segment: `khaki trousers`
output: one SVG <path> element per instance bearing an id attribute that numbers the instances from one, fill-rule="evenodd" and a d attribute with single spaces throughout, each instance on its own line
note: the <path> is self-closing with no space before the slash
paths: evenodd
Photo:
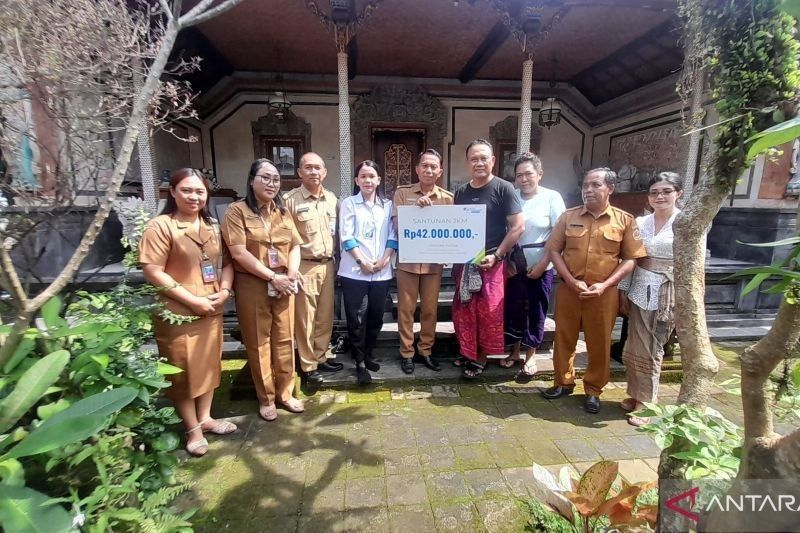
<path id="1" fill-rule="evenodd" d="M 403 358 L 412 358 L 414 354 L 414 334 L 413 330 L 414 320 L 414 314 L 419 296 L 421 313 L 420 318 L 421 329 L 418 347 L 420 355 L 430 356 L 435 339 L 435 332 L 437 319 L 438 299 L 441 281 L 441 272 L 428 274 L 419 274 L 411 273 L 398 269 L 396 272 L 398 296 L 398 330 L 400 341 L 400 353 Z"/>
<path id="2" fill-rule="evenodd" d="M 234 280 L 234 289 L 236 293 L 236 309 L 243 340 L 257 395 L 261 405 L 273 405 L 276 399 L 285 403 L 292 397 L 295 381 L 293 339 L 293 317 L 294 296 L 277 298 L 268 297 L 268 285 L 266 281 L 246 273 L 236 272 Z"/>
<path id="3" fill-rule="evenodd" d="M 599 396 L 610 378 L 610 355 L 611 335 L 618 309 L 618 291 L 616 287 L 609 288 L 600 297 L 580 300 L 577 293 L 563 283 L 557 288 L 554 320 L 556 325 L 553 362 L 555 375 L 555 384 L 569 388 L 574 387 L 575 381 L 574 362 L 575 350 L 581 328 L 583 330 L 588 352 L 588 366 L 583 379 L 585 391 L 589 395 Z"/>
<path id="4" fill-rule="evenodd" d="M 331 338 L 333 329 L 335 274 L 333 260 L 324 264 L 308 261 L 301 261 L 299 272 L 303 278 L 303 288 L 295 298 L 295 337 L 302 371 L 309 372 L 317 369 L 318 365 L 326 361 L 326 354 Z"/>

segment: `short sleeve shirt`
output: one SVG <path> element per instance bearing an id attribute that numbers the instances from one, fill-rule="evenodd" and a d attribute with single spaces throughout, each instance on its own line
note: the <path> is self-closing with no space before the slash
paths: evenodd
<path id="1" fill-rule="evenodd" d="M 297 230 L 303 241 L 301 245 L 301 257 L 306 260 L 321 259 L 328 259 L 334 256 L 335 248 L 334 242 L 337 226 L 337 198 L 333 193 L 324 189 L 319 197 L 315 196 L 305 187 L 301 186 L 288 192 L 284 198 L 287 210 L 291 213 Z"/>
<path id="2" fill-rule="evenodd" d="M 494 175 L 487 184 L 479 188 L 472 187 L 470 183 L 466 183 L 457 190 L 454 196 L 454 203 L 458 205 L 481 204 L 486 205 L 486 227 L 485 250 L 489 251 L 498 247 L 505 237 L 508 231 L 507 224 L 507 217 L 522 212 L 519 199 L 511 183 Z"/>
<path id="3" fill-rule="evenodd" d="M 422 192 L 420 185 L 418 183 L 410 186 L 401 186 L 395 192 L 393 204 L 392 216 L 397 218 L 397 206 L 414 206 L 421 197 L 425 196 Z M 442 271 L 443 265 L 434 263 L 405 263 L 397 262 L 397 269 L 416 274 L 425 274 L 438 273 Z M 454 197 L 452 193 L 435 185 L 433 191 L 427 195 L 430 199 L 433 205 L 452 205 L 454 201 Z"/>
<path id="4" fill-rule="evenodd" d="M 545 248 L 561 253 L 568 269 L 576 279 L 585 281 L 589 285 L 604 281 L 614 272 L 620 261 L 643 257 L 647 254 L 633 216 L 626 212 L 611 206 L 596 218 L 582 205 L 565 211 L 559 218 Z"/>
<path id="5" fill-rule="evenodd" d="M 180 221 L 169 215 L 159 215 L 150 221 L 141 238 L 139 246 L 139 263 L 143 265 L 149 264 L 158 265 L 180 285 L 196 296 L 206 296 L 219 291 L 219 282 L 221 274 L 221 267 L 227 265 L 230 260 L 216 224 L 208 224 L 201 220 L 199 231 L 194 230 L 193 224 Z M 181 303 L 164 295 L 162 300 L 168 310 L 181 315 L 194 315 L 195 313 Z M 205 255 L 217 269 L 216 281 L 205 282 L 202 275 L 201 265 Z"/>
<path id="6" fill-rule="evenodd" d="M 278 261 L 278 267 L 288 267 L 288 255 L 293 246 L 302 244 L 303 240 L 297 231 L 291 215 L 287 210 L 284 214 L 272 204 L 268 206 L 261 206 L 258 214 L 253 212 L 247 205 L 243 199 L 231 204 L 226 213 L 225 219 L 222 225 L 222 235 L 228 247 L 242 245 L 255 257 L 265 265 L 269 266 L 269 254 L 271 247 L 277 251 Z M 237 272 L 248 272 L 234 261 L 234 267 Z"/>

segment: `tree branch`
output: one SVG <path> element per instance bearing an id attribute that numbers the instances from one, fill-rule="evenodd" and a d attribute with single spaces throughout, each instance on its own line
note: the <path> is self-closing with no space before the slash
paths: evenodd
<path id="1" fill-rule="evenodd" d="M 28 297 L 20 281 L 16 270 L 7 249 L 4 244 L 0 243 L 0 266 L 2 266 L 2 273 L 4 278 L 7 282 L 9 290 L 18 304 L 18 309 L 24 309 L 29 302 Z"/>
<path id="2" fill-rule="evenodd" d="M 170 21 L 174 20 L 174 16 L 172 10 L 169 5 L 168 6 L 167 0 L 158 0 L 161 8 L 168 20 Z"/>
<path id="3" fill-rule="evenodd" d="M 221 14 L 236 6 L 238 4 L 244 0 L 225 0 L 223 3 L 198 15 L 191 15 L 203 2 L 197 6 L 188 13 L 179 19 L 182 28 L 189 27 L 204 22 Z M 212 0 L 207 3 L 211 3 Z"/>

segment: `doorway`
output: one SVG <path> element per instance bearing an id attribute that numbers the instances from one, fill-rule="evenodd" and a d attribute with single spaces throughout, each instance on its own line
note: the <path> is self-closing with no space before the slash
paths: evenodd
<path id="1" fill-rule="evenodd" d="M 426 130 L 423 126 L 418 128 L 398 127 L 373 127 L 371 131 L 373 159 L 382 167 L 383 177 L 380 187 L 382 193 L 387 199 L 392 199 L 397 186 L 408 185 L 419 182 L 414 169 L 417 156 L 426 148 Z"/>

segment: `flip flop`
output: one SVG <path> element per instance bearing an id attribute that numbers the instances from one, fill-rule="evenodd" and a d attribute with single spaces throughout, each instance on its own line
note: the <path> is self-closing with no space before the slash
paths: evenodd
<path id="1" fill-rule="evenodd" d="M 453 360 L 452 365 L 456 367 L 465 367 L 469 360 L 465 357 L 461 356 L 458 356 L 457 358 Z"/>
<path id="2" fill-rule="evenodd" d="M 497 364 L 501 367 L 506 369 L 514 367 L 517 361 L 513 359 L 512 360 L 510 356 L 506 358 L 499 360 Z"/>
<path id="3" fill-rule="evenodd" d="M 234 424 L 225 420 L 218 420 L 216 425 L 211 428 L 203 428 L 203 431 L 218 435 L 227 435 L 234 432 L 239 428 Z M 204 424 L 215 420 L 211 418 L 209 418 L 199 423 L 202 426 Z"/>
<path id="4" fill-rule="evenodd" d="M 481 376 L 484 371 L 485 366 L 480 364 L 473 361 L 469 361 L 466 365 L 462 374 L 465 379 L 472 380 L 476 379 Z"/>

